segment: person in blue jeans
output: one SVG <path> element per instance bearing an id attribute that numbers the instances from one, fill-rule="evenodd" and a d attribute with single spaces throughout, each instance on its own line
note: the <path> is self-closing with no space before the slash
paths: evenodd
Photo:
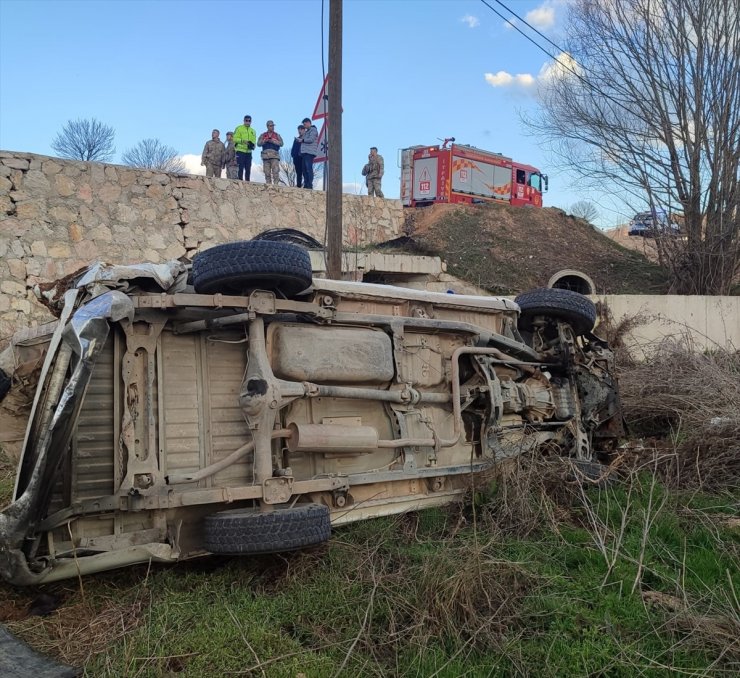
<path id="1" fill-rule="evenodd" d="M 296 174 L 296 188 L 302 188 L 303 184 L 303 161 L 301 153 L 301 145 L 305 129 L 302 123 L 297 128 L 297 136 L 294 138 L 291 150 L 291 156 L 293 161 Z"/>
<path id="2" fill-rule="evenodd" d="M 313 189 L 313 163 L 318 151 L 318 130 L 312 123 L 311 118 L 306 118 L 302 121 L 305 130 L 301 144 L 301 155 L 303 162 L 303 178 L 304 188 L 309 189 Z"/>

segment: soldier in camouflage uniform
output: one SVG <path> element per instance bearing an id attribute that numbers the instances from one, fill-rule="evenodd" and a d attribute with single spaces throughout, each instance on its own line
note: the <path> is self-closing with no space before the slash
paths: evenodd
<path id="1" fill-rule="evenodd" d="M 227 179 L 238 179 L 238 164 L 236 158 L 235 145 L 233 139 L 233 132 L 227 132 L 226 136 L 227 140 L 224 158 L 224 167 L 226 170 Z"/>
<path id="2" fill-rule="evenodd" d="M 206 143 L 202 154 L 201 165 L 206 167 L 206 176 L 220 178 L 224 163 L 225 149 L 224 145 L 219 138 L 220 133 L 218 129 L 212 130 L 212 139 Z"/>
<path id="3" fill-rule="evenodd" d="M 282 137 L 274 130 L 275 126 L 273 120 L 268 120 L 266 124 L 267 130 L 260 135 L 257 141 L 257 146 L 262 147 L 261 156 L 266 183 L 269 184 L 279 185 L 280 166 L 280 148 L 284 143 Z"/>
<path id="4" fill-rule="evenodd" d="M 384 171 L 384 162 L 383 157 L 379 155 L 377 147 L 371 147 L 368 158 L 368 162 L 363 168 L 362 175 L 366 177 L 366 181 L 368 192 L 368 196 L 375 196 L 380 198 L 384 197 L 381 188 L 381 182 Z"/>

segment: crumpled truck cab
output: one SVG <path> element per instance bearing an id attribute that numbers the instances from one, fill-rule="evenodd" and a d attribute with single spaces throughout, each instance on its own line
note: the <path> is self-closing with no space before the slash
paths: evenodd
<path id="1" fill-rule="evenodd" d="M 249 555 L 303 548 L 328 540 L 333 525 L 448 503 L 463 497 L 471 476 L 520 454 L 559 455 L 582 461 L 608 457 L 622 431 L 611 350 L 592 333 L 596 312 L 589 299 L 569 290 L 533 290 L 516 299 L 440 294 L 388 286 L 314 279 L 307 252 L 297 245 L 266 241 L 227 242 L 198 254 L 189 272 L 185 265 L 93 266 L 64 296 L 59 321 L 47 347 L 22 452 L 12 503 L 0 515 L 0 575 L 14 584 L 36 584 L 148 561 L 169 562 L 215 553 Z"/>

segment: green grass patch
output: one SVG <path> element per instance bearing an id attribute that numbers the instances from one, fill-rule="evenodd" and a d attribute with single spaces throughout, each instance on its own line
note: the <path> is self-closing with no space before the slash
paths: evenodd
<path id="1" fill-rule="evenodd" d="M 35 617 L 9 623 L 12 630 L 43 650 L 84 665 L 88 676 L 224 676 L 315 677 L 340 675 L 455 676 L 565 675 L 582 676 L 661 676 L 669 672 L 730 674 L 740 666 L 740 611 L 736 603 L 740 585 L 740 536 L 730 519 L 738 497 L 687 495 L 667 491 L 649 476 L 633 476 L 608 488 L 583 490 L 575 484 L 554 484 L 543 471 L 513 497 L 511 483 L 520 482 L 523 473 L 478 491 L 476 504 L 366 521 L 335 530 L 331 543 L 312 551 L 249 559 L 209 558 L 173 567 L 140 567 L 74 582 L 46 587 L 45 591 L 63 597 L 61 608 L 45 619 Z"/>
<path id="2" fill-rule="evenodd" d="M 14 487 L 16 470 L 16 465 L 10 458 L 1 445 L 0 448 L 0 507 L 5 507 L 11 500 Z"/>

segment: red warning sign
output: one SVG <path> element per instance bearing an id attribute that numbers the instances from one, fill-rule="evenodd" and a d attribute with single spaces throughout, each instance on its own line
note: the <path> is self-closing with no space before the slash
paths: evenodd
<path id="1" fill-rule="evenodd" d="M 328 73 L 325 77 L 323 84 L 312 115 L 312 120 L 321 119 L 327 117 L 328 113 Z"/>

